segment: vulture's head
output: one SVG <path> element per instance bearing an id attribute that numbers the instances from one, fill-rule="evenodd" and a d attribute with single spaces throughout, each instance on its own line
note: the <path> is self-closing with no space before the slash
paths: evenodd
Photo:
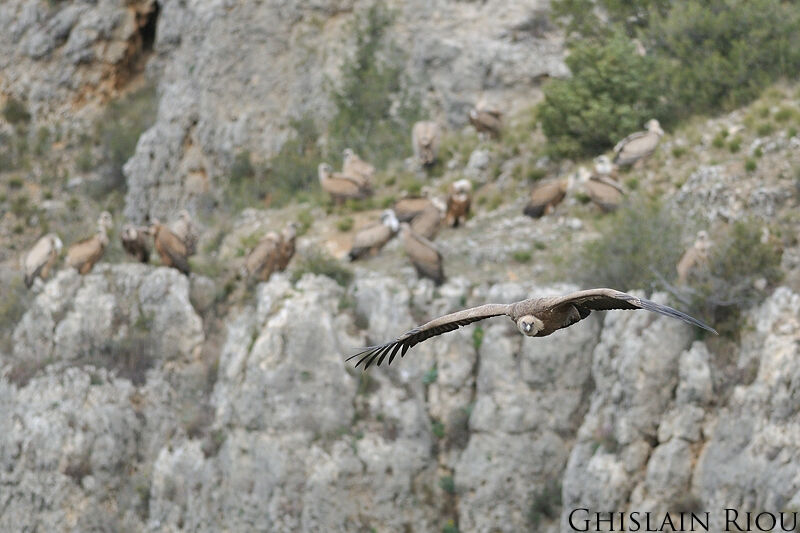
<path id="1" fill-rule="evenodd" d="M 439 210 L 440 214 L 444 215 L 447 210 L 447 204 L 442 198 L 438 197 L 431 197 L 431 204 Z"/>
<path id="2" fill-rule="evenodd" d="M 471 182 L 467 179 L 461 179 L 456 181 L 452 184 L 452 188 L 454 192 L 466 194 L 470 193 L 472 190 L 472 186 Z"/>
<path id="3" fill-rule="evenodd" d="M 105 231 L 110 231 L 113 226 L 113 222 L 112 215 L 107 211 L 103 211 L 97 221 L 98 227 Z"/>
<path id="4" fill-rule="evenodd" d="M 595 170 L 598 174 L 605 175 L 611 174 L 613 171 L 613 164 L 610 159 L 607 155 L 600 155 L 594 159 Z"/>
<path id="5" fill-rule="evenodd" d="M 52 245 L 57 254 L 60 253 L 63 247 L 63 244 L 60 238 L 56 235 L 52 235 L 51 238 Z"/>
<path id="6" fill-rule="evenodd" d="M 650 119 L 645 125 L 646 129 L 650 132 L 655 133 L 660 136 L 664 135 L 664 132 L 660 125 L 659 121 L 656 119 Z"/>
<path id="7" fill-rule="evenodd" d="M 318 176 L 320 181 L 327 179 L 330 175 L 332 171 L 332 167 L 326 163 L 320 163 L 318 167 Z"/>
<path id="8" fill-rule="evenodd" d="M 396 216 L 395 212 L 391 209 L 388 209 L 383 212 L 381 216 L 381 220 L 382 224 L 383 224 L 391 229 L 391 231 L 396 233 L 399 229 L 399 221 Z"/>
<path id="9" fill-rule="evenodd" d="M 517 320 L 517 325 L 519 330 L 523 335 L 530 336 L 535 336 L 544 329 L 544 323 L 538 318 L 532 315 L 524 315 Z"/>
<path id="10" fill-rule="evenodd" d="M 343 151 L 343 157 L 345 160 L 349 158 L 353 157 L 354 154 L 353 150 L 349 148 L 345 148 Z"/>

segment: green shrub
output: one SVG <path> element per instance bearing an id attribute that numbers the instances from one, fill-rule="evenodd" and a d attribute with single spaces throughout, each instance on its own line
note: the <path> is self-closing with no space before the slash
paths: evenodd
<path id="1" fill-rule="evenodd" d="M 484 329 L 479 325 L 474 328 L 472 336 L 473 344 L 476 351 L 478 351 L 482 345 L 485 334 Z"/>
<path id="2" fill-rule="evenodd" d="M 731 153 L 737 153 L 740 151 L 742 139 L 738 136 L 737 136 L 730 140 L 728 144 L 728 148 Z"/>
<path id="3" fill-rule="evenodd" d="M 342 286 L 347 286 L 352 281 L 353 273 L 339 262 L 322 251 L 316 250 L 311 250 L 302 255 L 295 263 L 291 278 L 292 282 L 297 282 L 305 273 L 311 273 L 328 277 L 332 279 Z"/>
<path id="4" fill-rule="evenodd" d="M 757 167 L 757 163 L 755 159 L 753 158 L 747 158 L 745 162 L 745 170 L 748 172 L 753 172 Z"/>
<path id="5" fill-rule="evenodd" d="M 550 81 L 544 88 L 544 101 L 538 106 L 538 116 L 548 140 L 549 151 L 557 156 L 575 156 L 602 152 L 632 132 L 640 130 L 648 119 L 655 118 L 665 122 L 669 116 L 660 100 L 663 92 L 654 78 L 656 64 L 651 56 L 639 56 L 630 40 L 621 35 L 615 35 L 602 45 L 584 40 L 575 45 L 565 60 L 573 75 L 570 79 Z"/>
<path id="6" fill-rule="evenodd" d="M 3 297 L 0 301 L 0 349 L 5 352 L 10 352 L 12 347 L 12 342 L 11 333 L 25 312 L 27 299 L 26 289 L 22 278 L 14 276 L 10 279 L 3 279 Z"/>
<path id="7" fill-rule="evenodd" d="M 440 439 L 444 438 L 445 434 L 445 428 L 443 423 L 439 421 L 434 419 L 432 423 L 431 429 L 434 436 Z"/>
<path id="8" fill-rule="evenodd" d="M 423 385 L 430 385 L 436 382 L 438 377 L 438 370 L 435 362 L 434 365 L 423 375 L 422 380 Z"/>
<path id="9" fill-rule="evenodd" d="M 773 125 L 769 122 L 764 122 L 758 126 L 757 131 L 757 135 L 762 136 L 766 136 L 772 133 L 774 129 Z"/>
<path id="10" fill-rule="evenodd" d="M 442 533 L 459 533 L 459 529 L 457 525 L 455 523 L 453 519 L 449 519 L 443 527 L 442 529 Z"/>
<path id="11" fill-rule="evenodd" d="M 24 184 L 24 180 L 20 177 L 16 176 L 12 177 L 8 180 L 8 187 L 11 189 L 18 189 L 22 188 Z"/>
<path id="12" fill-rule="evenodd" d="M 336 111 L 328 125 L 329 157 L 339 157 L 345 147 L 352 148 L 363 158 L 380 168 L 390 159 L 400 159 L 411 154 L 410 133 L 413 123 L 423 117 L 419 100 L 407 90 L 409 84 L 404 74 L 405 55 L 391 42 L 386 39 L 386 30 L 392 24 L 393 14 L 377 2 L 359 17 L 353 32 L 356 40 L 355 53 L 351 58 L 346 59 L 341 69 L 341 86 L 332 89 L 331 95 Z"/>
<path id="13" fill-rule="evenodd" d="M 291 126 L 294 130 L 295 134 L 283 144 L 280 151 L 268 161 L 264 189 L 271 199 L 271 205 L 282 206 L 300 193 L 312 194 L 319 194 L 318 177 L 318 166 L 322 159 L 322 155 L 318 144 L 319 132 L 311 116 L 307 115 L 291 122 Z"/>
<path id="14" fill-rule="evenodd" d="M 680 240 L 681 228 L 679 221 L 657 203 L 633 200 L 624 207 L 601 221 L 599 228 L 601 235 L 598 239 L 588 242 L 579 253 L 578 261 L 582 268 L 576 270 L 580 277 L 577 281 L 587 285 L 616 288 L 620 290 L 651 289 L 655 281 L 661 279 L 672 280 L 675 266 L 683 251 Z"/>
<path id="15" fill-rule="evenodd" d="M 673 157 L 677 158 L 681 158 L 687 152 L 687 148 L 683 146 L 674 146 L 672 149 L 672 153 Z"/>
<path id="16" fill-rule="evenodd" d="M 451 495 L 455 494 L 456 490 L 455 484 L 454 480 L 452 476 L 442 476 L 439 480 L 439 487 L 445 492 Z"/>
<path id="17" fill-rule="evenodd" d="M 31 116 L 24 103 L 13 97 L 9 97 L 3 109 L 3 115 L 6 121 L 12 124 L 24 124 L 30 122 Z"/>
<path id="18" fill-rule="evenodd" d="M 721 149 L 725 146 L 725 140 L 727 136 L 727 130 L 722 130 L 714 137 L 712 141 L 712 145 L 714 148 Z"/>
<path id="19" fill-rule="evenodd" d="M 308 209 L 304 209 L 297 213 L 296 221 L 299 225 L 297 232 L 298 237 L 303 235 L 306 233 L 313 223 L 314 219 L 312 212 Z"/>
<path id="20" fill-rule="evenodd" d="M 741 314 L 745 310 L 760 303 L 782 278 L 780 245 L 768 239 L 763 243 L 761 225 L 755 220 L 738 221 L 714 239 L 714 244 L 710 250 L 708 262 L 695 271 L 690 279 L 693 313 L 707 321 L 722 334 L 734 335 L 738 332 Z M 763 278 L 763 286 L 756 282 Z"/>
<path id="21" fill-rule="evenodd" d="M 543 519 L 554 520 L 558 517 L 560 509 L 562 505 L 562 488 L 560 483 L 556 481 L 548 481 L 541 490 L 535 493 L 528 510 L 528 522 L 536 531 L 539 527 Z"/>
<path id="22" fill-rule="evenodd" d="M 513 252 L 512 256 L 515 261 L 521 263 L 529 263 L 532 257 L 532 252 L 529 250 L 519 250 L 514 252 Z"/>

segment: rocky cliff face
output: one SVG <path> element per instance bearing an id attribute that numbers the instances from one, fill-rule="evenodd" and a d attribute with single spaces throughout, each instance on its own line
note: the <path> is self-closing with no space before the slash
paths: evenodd
<path id="1" fill-rule="evenodd" d="M 263 530 L 267 531 L 438 530 L 452 520 L 463 531 L 567 531 L 566 514 L 573 507 L 667 511 L 683 506 L 749 506 L 779 510 L 796 505 L 793 464 L 798 453 L 793 384 L 800 334 L 800 295 L 782 287 L 751 315 L 755 327 L 725 359 L 715 358 L 687 325 L 644 313 L 610 312 L 543 339 L 523 339 L 511 323 L 498 318 L 417 346 L 395 365 L 361 374 L 342 361 L 357 346 L 389 337 L 432 314 L 487 300 L 513 300 L 531 293 L 555 293 L 571 289 L 565 285 L 544 290 L 517 283 L 473 287 L 456 278 L 439 289 L 424 283 L 412 291 L 392 278 L 363 272 L 347 291 L 326 277 L 307 275 L 294 285 L 281 275 L 257 286 L 243 306 L 230 312 L 216 358 L 204 358 L 204 323 L 190 302 L 190 282 L 172 270 L 135 265 L 104 266 L 85 278 L 64 271 L 46 285 L 14 332 L 15 352 L 3 358 L 5 379 L 0 380 L 2 481 L 8 495 L 0 520 L 4 528 L 172 530 Z"/>

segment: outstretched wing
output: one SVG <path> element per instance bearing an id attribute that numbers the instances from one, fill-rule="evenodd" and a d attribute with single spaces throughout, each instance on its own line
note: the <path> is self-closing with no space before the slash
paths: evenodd
<path id="1" fill-rule="evenodd" d="M 673 308 L 643 298 L 639 298 L 626 293 L 606 288 L 598 288 L 571 293 L 562 297 L 554 298 L 546 303 L 550 306 L 555 307 L 570 304 L 576 307 L 583 318 L 592 311 L 619 310 L 635 310 L 642 309 L 681 320 L 716 334 L 718 334 L 716 330 L 699 320 Z"/>
<path id="2" fill-rule="evenodd" d="M 347 361 L 360 357 L 355 366 L 363 364 L 364 370 L 377 360 L 377 365 L 380 366 L 388 354 L 389 358 L 387 365 L 391 363 L 399 351 L 402 358 L 409 348 L 431 337 L 455 330 L 462 326 L 494 316 L 508 315 L 511 306 L 504 304 L 488 304 L 468 309 L 442 316 L 409 331 L 392 341 L 379 345 L 367 347 L 360 352 L 348 357 Z"/>

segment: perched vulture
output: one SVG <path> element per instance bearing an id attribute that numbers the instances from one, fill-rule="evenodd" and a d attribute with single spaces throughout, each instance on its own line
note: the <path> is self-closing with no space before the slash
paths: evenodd
<path id="1" fill-rule="evenodd" d="M 368 255 L 373 255 L 379 251 L 397 232 L 399 228 L 399 222 L 393 210 L 389 209 L 382 213 L 379 223 L 373 224 L 362 229 L 356 233 L 351 249 L 348 255 L 349 259 L 353 261 Z"/>
<path id="2" fill-rule="evenodd" d="M 24 272 L 24 281 L 27 288 L 31 288 L 36 278 L 47 279 L 58 258 L 63 246 L 62 242 L 58 236 L 53 233 L 49 233 L 39 239 L 23 258 L 22 264 Z"/>
<path id="3" fill-rule="evenodd" d="M 284 271 L 287 267 L 295 252 L 295 245 L 297 229 L 297 224 L 291 223 L 281 232 L 281 241 L 280 250 L 277 267 L 279 271 Z"/>
<path id="4" fill-rule="evenodd" d="M 318 173 L 320 184 L 323 190 L 328 193 L 337 204 L 341 204 L 348 199 L 363 199 L 370 195 L 371 191 L 368 187 L 361 185 L 355 181 L 341 174 L 334 174 L 330 166 L 325 163 L 321 163 L 318 168 Z"/>
<path id="5" fill-rule="evenodd" d="M 130 224 L 126 224 L 123 229 L 120 237 L 122 245 L 125 251 L 142 263 L 148 263 L 150 255 L 149 229 L 142 227 L 136 227 Z"/>
<path id="6" fill-rule="evenodd" d="M 411 229 L 417 234 L 429 240 L 434 239 L 438 232 L 445 214 L 447 208 L 445 202 L 438 198 L 431 198 L 431 204 L 413 218 L 410 223 Z"/>
<path id="7" fill-rule="evenodd" d="M 107 232 L 112 228 L 113 224 L 111 214 L 104 210 L 101 214 L 97 222 L 98 226 L 97 233 L 93 236 L 71 245 L 68 249 L 66 257 L 66 264 L 71 267 L 76 269 L 81 274 L 87 274 L 102 257 L 106 248 L 109 243 Z"/>
<path id="8" fill-rule="evenodd" d="M 343 163 L 342 174 L 347 177 L 356 181 L 362 187 L 370 188 L 372 183 L 372 179 L 375 173 L 375 167 L 363 160 L 348 147 L 343 152 Z"/>
<path id="9" fill-rule="evenodd" d="M 427 277 L 433 280 L 435 284 L 439 285 L 444 282 L 443 262 L 441 254 L 432 242 L 425 238 L 415 233 L 411 228 L 407 222 L 400 225 L 400 231 L 403 244 L 406 253 L 420 277 Z"/>
<path id="10" fill-rule="evenodd" d="M 198 230 L 189 213 L 186 209 L 182 209 L 179 213 L 179 219 L 168 225 L 169 229 L 182 241 L 186 247 L 189 256 L 196 254 L 196 248 L 199 237 Z"/>
<path id="11" fill-rule="evenodd" d="M 622 186 L 615 180 L 605 175 L 593 174 L 588 171 L 584 167 L 580 167 L 578 171 L 579 180 L 583 183 L 583 186 L 590 199 L 604 212 L 610 212 L 616 210 L 622 201 L 625 192 Z"/>
<path id="12" fill-rule="evenodd" d="M 485 133 L 494 138 L 499 138 L 502 126 L 502 115 L 499 111 L 474 108 L 469 111 L 469 121 L 478 133 Z"/>
<path id="13" fill-rule="evenodd" d="M 400 222 L 409 222 L 431 205 L 433 205 L 430 199 L 426 197 L 414 196 L 416 197 L 406 197 L 396 201 L 393 208 L 397 218 Z"/>
<path id="14" fill-rule="evenodd" d="M 634 133 L 619 142 L 614 148 L 615 156 L 613 162 L 620 166 L 628 166 L 634 164 L 653 153 L 657 146 L 661 137 L 664 133 L 657 119 L 650 119 L 645 126 L 646 130 Z"/>
<path id="15" fill-rule="evenodd" d="M 264 236 L 247 256 L 245 260 L 244 269 L 246 276 L 252 278 L 262 281 L 268 281 L 272 273 L 279 270 L 282 240 L 280 236 L 275 232 L 269 232 Z"/>
<path id="16" fill-rule="evenodd" d="M 449 226 L 456 227 L 460 224 L 465 222 L 469 213 L 471 202 L 472 185 L 468 179 L 464 179 L 456 181 L 452 184 L 447 198 L 446 221 Z"/>
<path id="17" fill-rule="evenodd" d="M 533 188 L 530 195 L 530 200 L 523 211 L 525 215 L 535 218 L 551 213 L 555 208 L 565 197 L 569 184 L 568 179 L 562 179 L 538 183 Z"/>
<path id="18" fill-rule="evenodd" d="M 716 334 L 715 330 L 701 321 L 668 306 L 608 288 L 600 288 L 580 291 L 559 297 L 532 298 L 509 304 L 487 304 L 452 313 L 432 320 L 405 333 L 396 339 L 380 345 L 368 347 L 347 359 L 359 358 L 355 366 L 363 364 L 365 370 L 373 363 L 380 365 L 388 355 L 388 365 L 399 352 L 401 357 L 413 346 L 431 337 L 455 330 L 462 326 L 491 317 L 506 316 L 512 320 L 523 335 L 535 337 L 547 336 L 560 329 L 568 327 L 589 316 L 592 311 L 623 310 L 645 310 L 681 320 Z"/>
<path id="19" fill-rule="evenodd" d="M 685 284 L 693 270 L 708 260 L 708 254 L 712 244 L 706 231 L 701 231 L 698 232 L 696 241 L 682 256 L 676 266 L 678 277 L 678 283 L 682 285 Z"/>
<path id="20" fill-rule="evenodd" d="M 190 272 L 188 260 L 188 251 L 186 245 L 170 228 L 165 225 L 161 224 L 158 220 L 154 220 L 150 230 L 153 236 L 154 246 L 159 255 L 164 266 L 172 267 L 178 270 L 182 273 L 188 276 Z"/>
<path id="21" fill-rule="evenodd" d="M 415 157 L 421 165 L 426 166 L 433 164 L 436 159 L 441 139 L 441 130 L 438 124 L 432 121 L 421 121 L 415 123 L 412 129 L 412 143 Z"/>

